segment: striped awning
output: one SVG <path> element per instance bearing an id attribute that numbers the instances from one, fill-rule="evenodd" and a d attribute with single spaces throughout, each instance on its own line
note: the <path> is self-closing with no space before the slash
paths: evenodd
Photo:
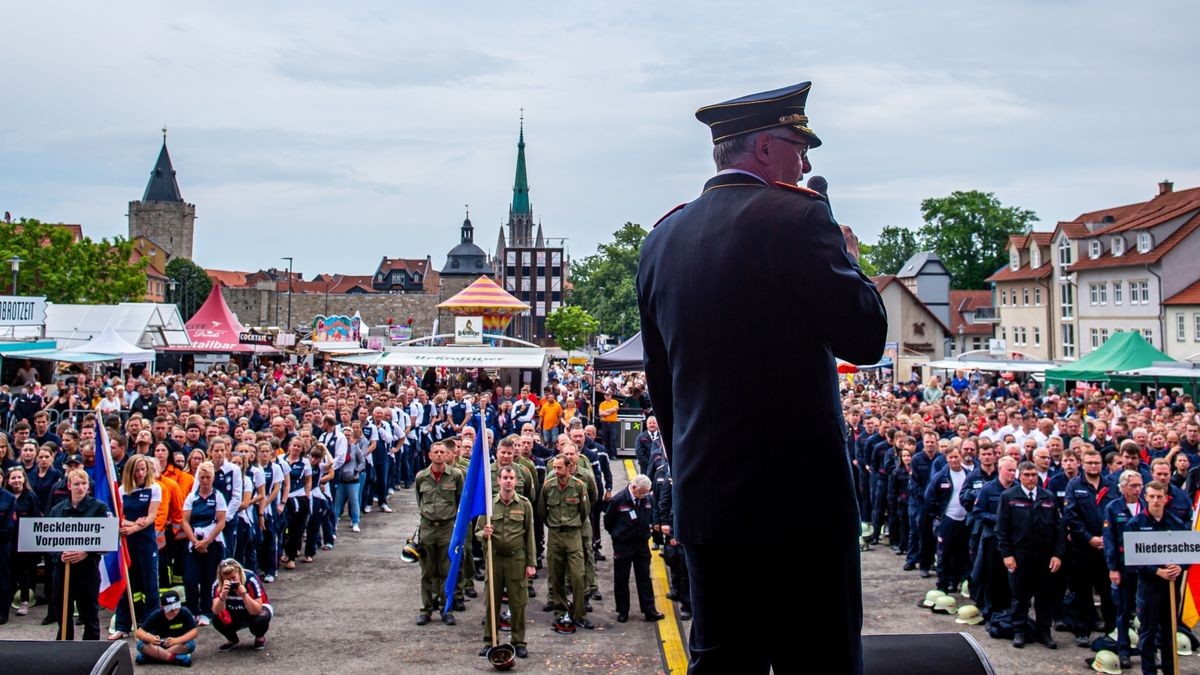
<path id="1" fill-rule="evenodd" d="M 499 314 L 518 314 L 531 308 L 526 304 L 504 290 L 492 280 L 485 276 L 481 276 L 467 288 L 437 306 L 440 309 L 446 309 L 456 313 L 471 312 Z"/>

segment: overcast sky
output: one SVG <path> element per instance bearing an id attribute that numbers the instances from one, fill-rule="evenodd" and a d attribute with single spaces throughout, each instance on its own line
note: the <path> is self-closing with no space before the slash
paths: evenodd
<path id="1" fill-rule="evenodd" d="M 807 113 L 824 146 L 810 154 L 815 173 L 828 177 L 835 215 L 871 242 L 884 225 L 919 225 L 919 201 L 965 188 L 994 192 L 1005 203 L 1035 210 L 1045 230 L 1084 211 L 1149 199 L 1163 178 L 1180 188 L 1200 185 L 1197 66 L 1200 4 L 1190 0 L 1143 3 L 1086 1 L 763 3 L 692 2 L 426 3 L 407 9 L 394 2 L 135 3 L 5 3 L 0 128 L 0 210 L 46 221 L 81 223 L 89 237 L 125 235 L 127 202 L 140 198 L 160 145 L 163 124 L 184 198 L 197 207 L 195 260 L 208 268 L 257 270 L 292 255 L 299 271 L 371 274 L 382 256 L 446 260 L 469 202 L 477 243 L 491 252 L 511 200 L 520 110 L 523 106 L 533 209 L 549 237 L 565 237 L 573 258 L 588 255 L 627 220 L 649 226 L 674 205 L 694 198 L 712 171 L 709 132 L 692 115 L 702 105 L 812 79 Z"/>

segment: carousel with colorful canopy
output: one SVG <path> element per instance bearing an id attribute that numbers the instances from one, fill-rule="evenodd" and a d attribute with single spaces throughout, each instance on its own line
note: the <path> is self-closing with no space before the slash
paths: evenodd
<path id="1" fill-rule="evenodd" d="M 456 316 L 481 316 L 483 320 L 483 331 L 485 339 L 494 344 L 494 337 L 502 335 L 513 317 L 529 310 L 530 306 L 507 292 L 487 276 L 481 276 L 463 290 L 437 306 Z"/>

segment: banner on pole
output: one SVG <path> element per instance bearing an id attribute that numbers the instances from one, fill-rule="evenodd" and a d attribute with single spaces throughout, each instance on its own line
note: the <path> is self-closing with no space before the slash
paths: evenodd
<path id="1" fill-rule="evenodd" d="M 53 553 L 65 551 L 109 552 L 117 550 L 120 533 L 117 518 L 65 518 L 31 517 L 20 519 L 18 539 L 18 551 L 25 553 Z"/>

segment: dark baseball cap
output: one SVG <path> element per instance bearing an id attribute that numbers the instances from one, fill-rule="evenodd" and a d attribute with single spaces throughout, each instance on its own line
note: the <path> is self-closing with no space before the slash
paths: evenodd
<path id="1" fill-rule="evenodd" d="M 179 593 L 173 590 L 168 590 L 161 595 L 160 600 L 161 607 L 166 611 L 177 610 L 181 608 L 181 599 Z"/>
<path id="2" fill-rule="evenodd" d="M 64 466 L 73 463 L 77 463 L 81 465 L 84 463 L 82 455 L 77 453 L 78 454 L 72 454 L 67 456 L 63 462 Z"/>

